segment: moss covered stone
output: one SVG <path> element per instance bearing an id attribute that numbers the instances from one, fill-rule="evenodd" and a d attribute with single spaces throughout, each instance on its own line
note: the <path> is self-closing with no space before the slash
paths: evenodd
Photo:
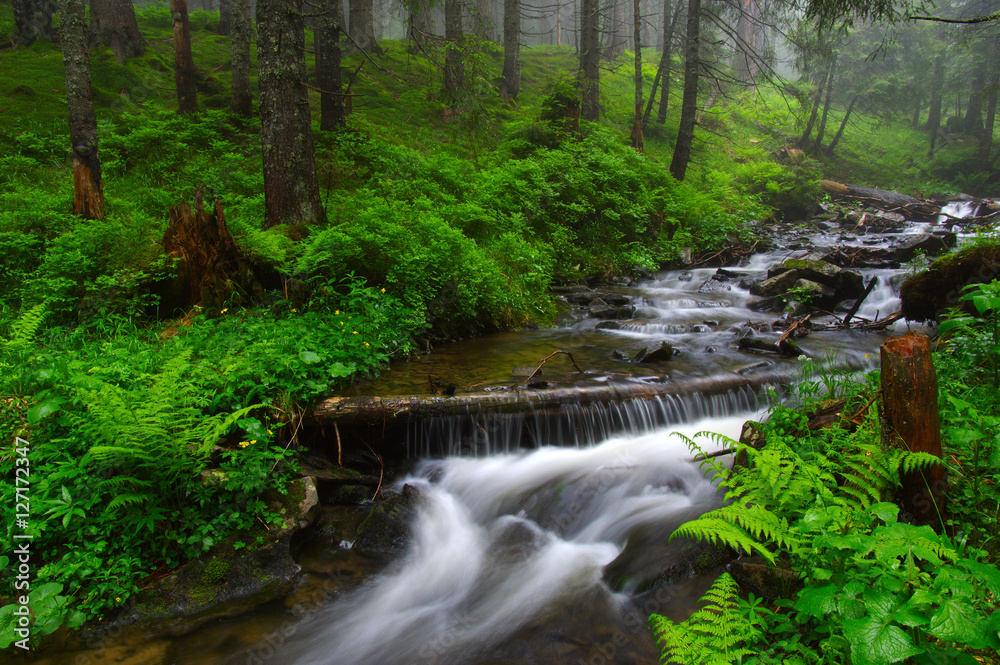
<path id="1" fill-rule="evenodd" d="M 928 270 L 913 275 L 902 284 L 900 292 L 902 314 L 909 320 L 917 321 L 938 320 L 951 308 L 962 305 L 961 297 L 967 285 L 990 282 L 1000 276 L 1000 243 L 982 243 L 969 246 L 935 261 Z"/>

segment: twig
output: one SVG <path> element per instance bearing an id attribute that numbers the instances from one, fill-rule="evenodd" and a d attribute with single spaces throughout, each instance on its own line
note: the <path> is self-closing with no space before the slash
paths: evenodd
<path id="1" fill-rule="evenodd" d="M 847 326 L 863 302 L 871 292 L 878 280 L 878 276 L 873 276 L 863 293 L 854 303 L 842 321 L 842 325 Z"/>
<path id="2" fill-rule="evenodd" d="M 364 55 L 366 59 L 372 63 L 375 67 L 398 81 L 403 82 L 403 78 L 386 69 L 373 60 L 371 56 L 364 49 L 360 47 L 350 34 L 347 31 L 341 30 L 341 34 L 347 37 L 349 41 L 353 44 L 358 51 Z"/>
<path id="3" fill-rule="evenodd" d="M 285 446 L 283 450 L 287 450 L 293 441 L 296 440 L 297 433 L 301 425 L 302 419 L 301 414 L 296 415 L 293 412 L 292 416 L 295 420 L 296 424 L 291 436 Z M 277 465 L 280 459 L 276 459 L 274 463 L 268 472 L 268 476 L 272 472 Z"/>
<path id="4" fill-rule="evenodd" d="M 371 448 L 371 446 L 365 443 L 366 447 L 377 457 L 380 463 L 380 475 L 378 485 L 374 494 L 373 495 L 371 500 L 374 500 L 379 494 L 383 478 L 384 469 L 384 465 L 382 457 Z"/>
<path id="5" fill-rule="evenodd" d="M 878 397 L 883 390 L 879 389 L 875 393 L 871 399 L 856 413 L 852 417 L 848 418 L 842 415 L 842 417 L 851 422 L 853 422 L 865 412 L 873 403 Z"/>
<path id="6" fill-rule="evenodd" d="M 342 466 L 342 453 L 341 438 L 339 433 L 339 429 L 337 424 L 335 421 L 334 426 L 336 436 L 337 448 L 337 462 L 338 466 Z"/>
<path id="7" fill-rule="evenodd" d="M 324 90 L 316 86 L 310 84 L 304 81 L 300 81 L 300 85 L 301 84 L 311 89 L 321 93 L 326 94 L 340 96 L 364 96 L 360 93 L 340 92 L 336 92 Z"/>
<path id="8" fill-rule="evenodd" d="M 693 462 L 699 462 L 718 457 L 736 453 L 738 449 L 734 448 L 727 448 L 711 453 L 700 453 L 690 460 Z"/>
<path id="9" fill-rule="evenodd" d="M 568 356 L 579 373 L 583 373 L 583 371 L 577 364 L 569 352 L 560 350 L 556 350 L 541 360 L 539 364 L 535 369 L 525 380 L 521 385 L 526 385 L 538 372 L 548 359 L 557 354 L 564 354 Z"/>
<path id="10" fill-rule="evenodd" d="M 782 342 L 786 340 L 792 332 L 796 330 L 799 326 L 803 325 L 811 318 L 811 312 L 803 318 L 794 322 L 779 338 L 777 344 L 780 346 Z"/>

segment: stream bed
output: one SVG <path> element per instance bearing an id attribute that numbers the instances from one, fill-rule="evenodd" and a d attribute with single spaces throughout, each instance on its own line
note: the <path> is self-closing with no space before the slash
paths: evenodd
<path id="1" fill-rule="evenodd" d="M 383 376 L 348 393 L 383 396 L 427 394 L 429 385 L 450 384 L 456 394 L 494 392 L 498 403 L 517 401 L 525 375 L 556 349 L 573 355 L 550 358 L 535 379 L 581 388 L 634 383 L 679 384 L 736 376 L 766 376 L 759 386 L 577 404 L 570 400 L 538 410 L 529 403 L 512 417 L 480 409 L 410 422 L 405 441 L 396 442 L 414 462 L 393 489 L 409 485 L 420 496 L 408 549 L 396 559 L 368 555 L 353 548 L 353 530 L 369 509 L 365 506 L 325 506 L 322 519 L 332 526 L 301 545 L 295 558 L 303 570 L 296 592 L 244 615 L 216 621 L 178 637 L 123 636 L 101 650 L 46 655 L 37 661 L 57 665 L 85 662 L 160 665 L 203 665 L 274 662 L 284 665 L 525 664 L 659 664 L 659 651 L 645 622 L 652 611 L 682 621 L 721 569 L 680 580 L 657 577 L 686 547 L 667 540 L 676 526 L 720 504 L 714 483 L 703 475 L 681 436 L 707 430 L 738 439 L 744 421 L 760 417 L 772 377 L 802 377 L 802 357 L 753 353 L 736 348 L 740 336 L 781 334 L 772 324 L 780 315 L 753 310 L 749 285 L 781 261 L 810 254 L 810 248 L 895 246 L 930 226 L 908 223 L 894 232 L 873 234 L 843 227 L 790 232 L 770 250 L 724 272 L 702 266 L 663 272 L 639 283 L 602 289 L 627 297 L 635 308 L 633 317 L 603 326 L 579 307 L 569 307 L 559 327 L 488 336 L 456 343 L 390 368 Z M 907 329 L 902 321 L 879 333 L 839 330 L 816 332 L 797 340 L 805 356 L 857 371 L 877 366 L 877 349 L 889 333 Z M 898 268 L 863 268 L 863 280 L 879 279 L 856 316 L 872 321 L 898 310 Z M 627 361 L 638 350 L 663 341 L 679 352 L 667 362 L 651 366 Z M 815 314 L 813 323 L 834 322 L 831 315 Z"/>

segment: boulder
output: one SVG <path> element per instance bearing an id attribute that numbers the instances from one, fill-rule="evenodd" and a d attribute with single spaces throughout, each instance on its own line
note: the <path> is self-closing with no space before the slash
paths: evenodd
<path id="1" fill-rule="evenodd" d="M 927 254 L 939 254 L 944 252 L 955 245 L 957 237 L 954 232 L 947 232 L 941 235 L 928 233 L 918 234 L 898 245 L 893 251 L 893 258 L 898 261 L 910 261 L 921 251 Z"/>
<path id="2" fill-rule="evenodd" d="M 966 285 L 978 283 L 987 283 L 1000 277 L 1000 243 L 971 245 L 935 261 L 928 270 L 916 274 L 906 279 L 900 288 L 901 311 L 908 320 L 922 321 L 939 319 L 950 307 L 969 306 L 969 302 L 960 300 Z"/>
<path id="3" fill-rule="evenodd" d="M 280 515 L 282 521 L 280 526 L 276 529 L 272 526 L 270 535 L 274 538 L 283 538 L 309 526 L 315 519 L 319 505 L 319 499 L 316 481 L 314 477 L 309 476 L 289 481 L 284 494 L 272 491 L 265 493 L 263 498 L 272 512 Z"/>
<path id="4" fill-rule="evenodd" d="M 622 327 L 621 323 L 615 321 L 608 320 L 597 323 L 594 329 L 620 330 Z"/>
<path id="5" fill-rule="evenodd" d="M 669 361 L 674 356 L 680 353 L 668 342 L 664 341 L 657 345 L 652 345 L 641 350 L 634 355 L 632 361 L 639 363 L 652 363 Z"/>
<path id="6" fill-rule="evenodd" d="M 799 273 L 795 270 L 786 270 L 750 287 L 750 293 L 757 296 L 768 297 L 775 297 L 783 295 L 790 289 L 800 277 Z"/>
<path id="7" fill-rule="evenodd" d="M 617 307 L 609 304 L 599 297 L 590 303 L 587 308 L 588 315 L 594 318 L 612 319 L 617 317 L 618 309 Z"/>
<path id="8" fill-rule="evenodd" d="M 416 512 L 420 496 L 418 490 L 414 486 L 405 484 L 400 493 L 393 493 L 373 507 L 366 518 L 358 525 L 355 546 L 359 550 L 364 551 L 391 554 L 401 553 L 408 546 L 411 535 L 411 524 Z"/>

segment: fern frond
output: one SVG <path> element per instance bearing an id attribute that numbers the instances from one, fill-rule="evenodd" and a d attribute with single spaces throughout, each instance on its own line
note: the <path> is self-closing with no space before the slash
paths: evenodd
<path id="1" fill-rule="evenodd" d="M 121 506 L 129 505 L 132 506 L 140 506 L 149 502 L 152 497 L 148 494 L 143 494 L 129 493 L 116 495 L 107 505 L 105 512 L 110 512 Z"/>
<path id="2" fill-rule="evenodd" d="M 22 350 L 27 347 L 35 336 L 45 317 L 48 301 L 44 301 L 24 311 L 12 326 L 11 336 L 9 340 L 3 341 L 1 346 L 10 351 Z"/>
<path id="3" fill-rule="evenodd" d="M 943 463 L 942 459 L 930 453 L 922 452 L 901 452 L 900 457 L 900 468 L 904 471 L 908 473 L 918 469 L 922 469 L 938 465 Z"/>
<path id="4" fill-rule="evenodd" d="M 697 540 L 702 540 L 749 552 L 755 551 L 771 563 L 774 563 L 774 555 L 759 543 L 743 528 L 726 520 L 711 516 L 715 511 L 697 519 L 687 522 L 676 529 L 670 537 L 670 541 L 677 537 L 687 537 Z"/>

